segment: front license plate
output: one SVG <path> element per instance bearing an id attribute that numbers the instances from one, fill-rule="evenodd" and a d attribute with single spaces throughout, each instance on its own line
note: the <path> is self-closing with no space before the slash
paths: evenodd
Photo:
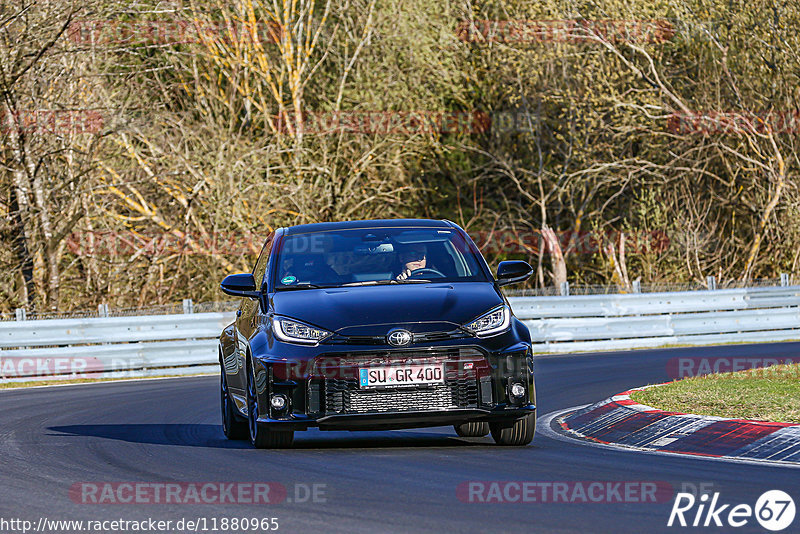
<path id="1" fill-rule="evenodd" d="M 395 366 L 359 368 L 359 381 L 360 387 L 398 386 L 421 385 L 443 383 L 444 379 L 443 366 L 439 365 L 413 365 L 409 366 Z"/>

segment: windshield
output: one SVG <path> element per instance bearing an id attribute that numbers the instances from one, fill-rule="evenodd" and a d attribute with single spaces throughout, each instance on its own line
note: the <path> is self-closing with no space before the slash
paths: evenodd
<path id="1" fill-rule="evenodd" d="M 458 231 L 451 229 L 401 227 L 403 228 L 353 229 L 308 233 L 288 236 L 283 239 L 278 253 L 275 286 L 278 290 L 324 287 L 437 282 L 490 281 L 481 268 L 477 253 Z"/>

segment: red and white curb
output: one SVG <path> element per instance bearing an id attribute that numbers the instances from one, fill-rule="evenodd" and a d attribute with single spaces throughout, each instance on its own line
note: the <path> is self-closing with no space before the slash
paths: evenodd
<path id="1" fill-rule="evenodd" d="M 589 406 L 556 418 L 557 422 L 564 431 L 571 435 L 601 444 L 618 445 L 645 450 L 720 458 L 762 460 L 800 464 L 800 425 L 724 418 L 662 411 L 633 401 L 630 397 L 631 392 L 646 388 L 635 388 Z"/>

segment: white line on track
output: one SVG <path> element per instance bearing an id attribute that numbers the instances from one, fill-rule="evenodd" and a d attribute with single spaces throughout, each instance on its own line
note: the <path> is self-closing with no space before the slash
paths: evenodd
<path id="1" fill-rule="evenodd" d="M 597 448 L 635 452 L 651 455 L 686 458 L 707 461 L 750 464 L 754 465 L 795 469 L 800 469 L 800 464 L 796 463 L 746 458 L 704 456 L 672 452 L 648 449 L 618 444 L 606 444 L 567 435 L 552 429 L 552 421 L 562 415 L 587 407 L 591 404 L 585 404 L 551 412 L 538 418 L 536 432 L 543 434 L 547 437 L 555 440 Z"/>

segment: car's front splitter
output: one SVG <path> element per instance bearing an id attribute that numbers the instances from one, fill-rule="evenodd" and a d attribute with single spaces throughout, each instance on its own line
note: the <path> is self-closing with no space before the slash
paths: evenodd
<path id="1" fill-rule="evenodd" d="M 258 418 L 259 424 L 265 425 L 269 429 L 278 431 L 287 430 L 305 430 L 311 427 L 317 427 L 321 430 L 383 430 L 453 425 L 473 421 L 498 422 L 510 422 L 536 412 L 536 405 L 530 404 L 525 406 L 515 407 L 500 407 L 493 409 L 482 409 L 478 408 L 429 411 L 415 411 L 351 414 L 332 414 L 317 418 L 293 417 L 289 419 L 280 419 Z"/>

